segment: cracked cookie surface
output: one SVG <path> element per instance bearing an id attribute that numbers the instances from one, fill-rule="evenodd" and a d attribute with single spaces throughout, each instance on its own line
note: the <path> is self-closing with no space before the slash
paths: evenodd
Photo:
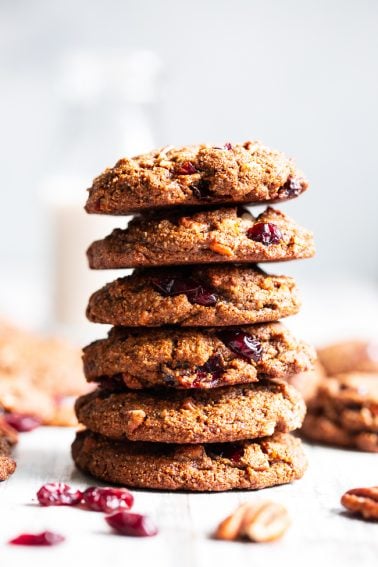
<path id="1" fill-rule="evenodd" d="M 110 332 L 108 338 L 96 341 L 86 347 L 83 354 L 84 372 L 88 381 L 98 381 L 108 385 L 123 383 L 130 388 L 146 388 L 154 386 L 170 386 L 176 388 L 211 388 L 224 385 L 255 382 L 264 378 L 283 378 L 291 374 L 311 369 L 315 355 L 314 350 L 304 342 L 298 341 L 281 323 L 267 323 L 256 325 L 222 329 L 217 328 L 187 329 L 159 329 L 114 327 Z"/>
<path id="2" fill-rule="evenodd" d="M 212 265 L 214 266 L 186 266 L 166 268 L 139 269 L 129 276 L 115 280 L 94 293 L 89 300 L 87 315 L 90 321 L 125 326 L 158 326 L 172 324 L 183 326 L 220 326 L 250 324 L 275 320 L 297 313 L 300 307 L 299 293 L 292 277 L 268 275 L 256 266 Z"/>
<path id="3" fill-rule="evenodd" d="M 222 147 L 214 147 L 206 144 L 180 147 L 165 147 L 140 156 L 120 159 L 113 168 L 108 168 L 94 180 L 86 205 L 86 211 L 90 213 L 120 215 L 158 207 L 166 207 L 180 205 L 202 205 L 208 203 L 256 203 L 282 201 L 296 197 L 308 188 L 308 183 L 296 169 L 292 161 L 280 152 L 270 149 L 259 142 L 246 142 L 242 144 L 227 144 Z"/>
<path id="4" fill-rule="evenodd" d="M 288 432 L 300 427 L 305 413 L 305 405 L 301 396 L 295 389 L 284 382 L 269 381 L 248 385 L 219 388 L 210 392 L 206 390 L 194 390 L 190 392 L 169 389 L 141 391 L 130 391 L 113 393 L 98 389 L 94 392 L 79 398 L 76 403 L 76 414 L 80 422 L 92 431 L 111 438 L 170 443 L 206 443 L 234 441 L 242 439 L 252 439 L 271 435 L 278 431 Z"/>
<path id="5" fill-rule="evenodd" d="M 199 212 L 189 209 L 180 212 L 161 214 L 154 213 L 136 217 L 131 220 L 127 229 L 116 229 L 108 236 L 91 244 L 87 252 L 90 268 L 95 269 L 109 269 L 174 265 L 213 263 L 247 263 L 289 260 L 312 257 L 315 252 L 312 232 L 301 227 L 281 212 L 269 207 L 256 218 L 243 208 L 237 207 L 226 208 L 208 209 Z"/>
<path id="6" fill-rule="evenodd" d="M 172 490 L 207 491 L 223 491 L 233 489 L 257 489 L 291 482 L 302 477 L 308 464 L 299 439 L 283 433 L 277 433 L 270 437 L 252 441 L 243 441 L 236 443 L 185 445 L 119 441 L 112 440 L 86 430 L 78 433 L 72 447 L 73 458 L 78 468 L 104 481 L 132 487 Z"/>

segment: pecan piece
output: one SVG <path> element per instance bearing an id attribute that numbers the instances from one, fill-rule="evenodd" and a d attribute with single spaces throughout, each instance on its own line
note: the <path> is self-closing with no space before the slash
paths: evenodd
<path id="1" fill-rule="evenodd" d="M 285 507 L 277 503 L 271 502 L 261 502 L 254 504 L 244 504 L 237 508 L 234 513 L 221 522 L 216 531 L 215 537 L 219 539 L 230 540 L 234 540 L 246 538 L 254 542 L 266 542 L 275 540 L 283 536 L 290 524 L 290 519 L 287 511 Z"/>
<path id="2" fill-rule="evenodd" d="M 128 426 L 131 432 L 134 432 L 144 421 L 146 417 L 146 413 L 142 410 L 131 410 L 127 412 L 128 414 Z"/>
<path id="3" fill-rule="evenodd" d="M 219 525 L 215 533 L 215 538 L 230 541 L 238 539 L 240 535 L 240 532 L 243 521 L 244 515 L 249 504 L 243 504 L 236 509 L 234 513 L 225 518 Z"/>
<path id="4" fill-rule="evenodd" d="M 342 505 L 350 511 L 359 515 L 368 520 L 378 520 L 378 486 L 375 487 L 357 488 L 349 490 L 342 496 L 341 501 Z"/>
<path id="5" fill-rule="evenodd" d="M 233 251 L 230 247 L 219 242 L 215 239 L 213 240 L 212 240 L 209 246 L 210 249 L 214 252 L 218 254 L 230 257 L 234 255 Z"/>

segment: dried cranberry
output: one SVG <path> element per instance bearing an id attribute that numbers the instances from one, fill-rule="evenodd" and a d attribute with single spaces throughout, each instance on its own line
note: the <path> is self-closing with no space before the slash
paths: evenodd
<path id="1" fill-rule="evenodd" d="M 289 176 L 287 180 L 283 186 L 279 190 L 279 195 L 281 198 L 288 197 L 294 197 L 299 195 L 303 190 L 302 179 Z"/>
<path id="2" fill-rule="evenodd" d="M 224 148 L 227 150 L 232 150 L 233 148 L 232 144 L 230 143 L 225 143 Z"/>
<path id="3" fill-rule="evenodd" d="M 197 170 L 195 166 L 190 161 L 186 161 L 182 163 L 179 170 L 178 169 L 178 174 L 185 175 L 191 175 L 197 173 Z"/>
<path id="4" fill-rule="evenodd" d="M 232 443 L 221 443 L 219 444 L 211 444 L 210 448 L 210 452 L 222 458 L 226 458 L 236 463 L 240 461 L 243 456 L 244 452 L 244 448 L 240 445 Z"/>
<path id="5" fill-rule="evenodd" d="M 197 366 L 196 375 L 197 376 L 193 383 L 193 387 L 200 387 L 205 381 L 208 382 L 209 374 L 211 378 L 211 384 L 215 384 L 221 377 L 223 373 L 224 369 L 223 361 L 220 355 L 216 354 L 209 358 L 207 362 L 201 366 Z"/>
<path id="6" fill-rule="evenodd" d="M 3 417 L 7 424 L 11 426 L 19 432 L 28 432 L 33 430 L 41 425 L 41 420 L 35 416 L 13 412 L 11 413 L 5 413 Z"/>
<path id="7" fill-rule="evenodd" d="M 204 179 L 200 179 L 197 183 L 191 185 L 190 188 L 191 188 L 194 195 L 196 197 L 201 200 L 205 200 L 210 198 L 211 196 L 210 187 L 210 183 L 208 180 Z"/>
<path id="8" fill-rule="evenodd" d="M 83 492 L 83 504 L 91 510 L 104 512 L 106 513 L 110 513 L 121 508 L 125 509 L 129 509 L 133 506 L 134 499 L 133 495 L 128 490 L 123 488 L 101 487 L 90 487 Z"/>
<path id="9" fill-rule="evenodd" d="M 105 519 L 112 528 L 119 533 L 125 535 L 139 537 L 147 537 L 156 535 L 158 531 L 152 521 L 148 517 L 139 514 L 131 513 L 122 510 L 105 517 Z"/>
<path id="10" fill-rule="evenodd" d="M 258 362 L 262 357 L 262 347 L 260 342 L 251 335 L 241 330 L 228 329 L 220 332 L 218 336 L 223 343 L 231 350 L 244 358 Z"/>
<path id="11" fill-rule="evenodd" d="M 278 244 L 282 239 L 282 234 L 279 228 L 275 224 L 271 223 L 257 223 L 247 230 L 247 237 L 257 242 L 259 242 L 265 245 Z"/>
<path id="12" fill-rule="evenodd" d="M 37 493 L 38 502 L 43 506 L 74 506 L 80 503 L 82 498 L 82 492 L 74 489 L 66 484 L 57 482 L 55 483 L 48 483 L 42 486 Z"/>
<path id="13" fill-rule="evenodd" d="M 181 294 L 185 294 L 190 302 L 191 303 L 206 306 L 211 306 L 216 304 L 217 300 L 217 296 L 212 291 L 193 279 L 189 278 L 171 277 L 172 278 L 156 279 L 152 279 L 152 284 L 155 289 L 164 295 L 172 297 Z"/>
<path id="14" fill-rule="evenodd" d="M 46 531 L 38 534 L 29 534 L 27 533 L 21 534 L 13 539 L 8 542 L 13 545 L 34 546 L 50 546 L 58 544 L 65 540 L 64 536 L 50 531 Z"/>

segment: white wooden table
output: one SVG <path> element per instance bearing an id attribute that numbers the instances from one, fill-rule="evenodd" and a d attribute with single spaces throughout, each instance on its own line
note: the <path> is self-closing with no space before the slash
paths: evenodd
<path id="1" fill-rule="evenodd" d="M 214 494 L 196 494 L 135 491 L 135 510 L 149 514 L 155 521 L 160 531 L 158 536 L 142 539 L 113 535 L 105 522 L 101 513 L 61 507 L 42 508 L 36 503 L 35 494 L 41 484 L 50 481 L 63 481 L 81 489 L 96 482 L 76 471 L 71 461 L 69 448 L 75 432 L 71 429 L 48 428 L 44 427 L 23 435 L 16 453 L 18 469 L 11 479 L 0 484 L 0 566 L 53 567 L 81 564 L 88 566 L 135 567 L 153 567 L 270 566 L 285 565 L 306 567 L 323 565 L 371 567 L 378 564 L 378 523 L 370 523 L 348 517 L 339 504 L 341 494 L 351 487 L 378 485 L 378 455 L 318 447 L 306 445 L 310 466 L 303 479 L 293 484 L 255 492 L 238 492 Z M 290 511 L 293 524 L 282 541 L 268 544 L 231 543 L 212 540 L 211 534 L 218 522 L 241 502 L 267 498 L 284 503 Z M 46 529 L 62 533 L 67 539 L 63 544 L 49 548 L 7 546 L 8 539 L 24 531 L 38 532 Z"/>

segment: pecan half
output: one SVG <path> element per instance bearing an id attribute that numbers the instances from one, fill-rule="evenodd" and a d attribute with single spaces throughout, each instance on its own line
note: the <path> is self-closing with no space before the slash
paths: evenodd
<path id="1" fill-rule="evenodd" d="M 349 490 L 342 496 L 341 501 L 342 505 L 350 511 L 359 515 L 368 520 L 378 520 L 378 486 L 375 487 L 357 488 Z"/>
<path id="2" fill-rule="evenodd" d="M 277 503 L 271 502 L 260 502 L 255 504 L 244 504 L 237 508 L 234 513 L 229 516 L 219 524 L 215 536 L 217 539 L 230 540 L 235 540 L 245 538 L 255 542 L 266 542 L 276 540 L 283 536 L 290 524 L 290 519 L 287 511 L 285 507 Z"/>

